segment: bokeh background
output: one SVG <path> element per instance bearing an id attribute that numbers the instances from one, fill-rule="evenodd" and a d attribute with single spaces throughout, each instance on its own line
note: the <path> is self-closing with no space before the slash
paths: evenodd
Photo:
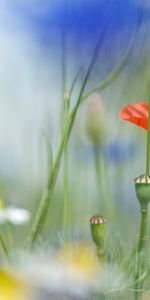
<path id="1" fill-rule="evenodd" d="M 69 144 L 69 194 L 71 205 L 73 229 L 72 234 L 74 239 L 90 239 L 89 220 L 92 214 L 99 212 L 106 215 L 110 221 L 110 234 L 114 236 L 114 240 L 119 243 L 118 235 L 123 237 L 121 242 L 130 248 L 137 236 L 137 227 L 139 223 L 139 209 L 135 195 L 133 179 L 145 172 L 145 158 L 146 136 L 144 131 L 128 124 L 121 122 L 118 117 L 120 109 L 126 104 L 147 101 L 150 81 L 150 56 L 149 52 L 150 40 L 150 5 L 148 0 L 118 0 L 114 1 L 106 0 L 54 0 L 48 1 L 30 0 L 0 0 L 0 162 L 0 192 L 5 202 L 29 209 L 34 215 L 47 179 L 47 153 L 41 130 L 44 129 L 50 141 L 54 154 L 59 141 L 61 125 L 62 85 L 63 62 L 65 61 L 66 79 L 66 89 L 69 89 L 77 71 L 81 69 L 80 75 L 76 85 L 75 94 L 72 101 L 76 102 L 76 96 L 89 64 L 98 37 L 108 23 L 101 49 L 94 65 L 90 78 L 86 87 L 87 92 L 92 89 L 108 75 L 122 59 L 134 36 L 134 41 L 130 50 L 127 61 L 115 80 L 108 87 L 94 95 L 102 103 L 105 113 L 105 118 L 100 114 L 101 124 L 107 132 L 101 148 L 101 154 L 105 167 L 104 189 L 107 190 L 107 205 L 102 196 L 95 172 L 93 145 L 86 134 L 84 124 L 88 101 L 81 105 L 71 136 Z M 55 241 L 62 235 L 63 175 L 63 170 L 59 176 L 55 189 L 53 202 L 49 210 L 45 235 Z M 14 228 L 16 243 L 24 238 L 29 228 L 20 237 L 20 229 Z M 110 13 L 109 6 L 112 1 Z"/>

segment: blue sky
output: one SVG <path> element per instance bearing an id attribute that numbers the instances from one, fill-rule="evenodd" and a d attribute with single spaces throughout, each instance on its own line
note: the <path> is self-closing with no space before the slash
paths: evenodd
<path id="1" fill-rule="evenodd" d="M 71 35 L 78 36 L 78 41 L 82 43 L 82 36 L 86 35 L 87 41 L 93 39 L 98 33 L 101 28 L 103 28 L 105 22 L 108 17 L 108 11 L 111 1 L 109 0 L 103 0 L 99 1 L 95 0 L 89 1 L 74 1 L 65 0 L 57 1 L 42 1 L 42 4 L 37 3 L 41 1 L 33 2 L 34 3 L 29 5 L 28 1 L 23 1 L 13 0 L 11 4 L 11 8 L 14 12 L 17 18 L 21 18 L 25 25 L 27 23 L 33 33 L 41 42 L 49 44 L 53 28 L 61 29 L 64 24 Z M 137 18 L 139 14 L 142 10 L 144 11 L 142 6 L 137 5 L 136 1 L 132 0 L 115 0 L 112 5 L 111 12 L 109 18 L 110 28 L 111 26 L 110 35 L 112 38 L 117 33 L 122 31 L 128 26 L 129 34 L 135 24 Z"/>

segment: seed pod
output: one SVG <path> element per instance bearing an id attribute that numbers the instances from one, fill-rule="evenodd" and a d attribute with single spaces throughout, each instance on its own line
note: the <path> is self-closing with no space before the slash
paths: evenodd
<path id="1" fill-rule="evenodd" d="M 92 238 L 97 247 L 101 248 L 102 252 L 103 250 L 105 234 L 105 224 L 107 223 L 107 219 L 104 216 L 100 215 L 94 215 L 90 220 L 91 228 Z"/>
<path id="2" fill-rule="evenodd" d="M 135 185 L 136 195 L 138 200 L 142 206 L 145 205 L 147 206 L 150 200 L 150 176 L 146 175 L 142 175 L 138 177 L 135 180 Z"/>

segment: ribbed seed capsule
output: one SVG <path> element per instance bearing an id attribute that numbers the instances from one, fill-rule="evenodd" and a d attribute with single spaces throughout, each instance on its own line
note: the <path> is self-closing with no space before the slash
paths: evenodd
<path id="1" fill-rule="evenodd" d="M 138 177 L 135 180 L 135 185 L 136 195 L 138 200 L 142 206 L 144 205 L 148 205 L 148 203 L 150 200 L 150 176 L 146 175 L 142 175 Z"/>
<path id="2" fill-rule="evenodd" d="M 103 248 L 104 244 L 105 232 L 105 224 L 107 223 L 107 219 L 104 216 L 100 215 L 94 215 L 90 220 L 91 228 L 92 238 L 97 247 L 99 247 Z"/>

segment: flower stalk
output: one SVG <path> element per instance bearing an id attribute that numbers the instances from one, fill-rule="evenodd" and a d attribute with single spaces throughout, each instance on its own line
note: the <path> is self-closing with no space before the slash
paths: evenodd
<path id="1" fill-rule="evenodd" d="M 137 249 L 137 270 L 135 276 L 135 299 L 140 299 L 142 291 L 143 291 L 144 280 L 142 275 L 143 275 L 145 271 L 146 261 L 146 255 L 147 237 L 147 233 L 148 213 L 148 204 L 150 200 L 150 176 L 144 175 L 142 175 L 135 180 L 135 186 L 137 198 L 140 204 L 141 222 L 140 221 L 139 237 Z"/>
<path id="2" fill-rule="evenodd" d="M 108 189 L 108 181 L 107 166 L 104 157 L 102 157 L 102 155 L 100 147 L 96 145 L 94 145 L 94 159 L 95 171 L 101 195 L 102 202 L 99 206 L 103 203 L 104 208 L 105 210 L 109 210 L 109 215 L 112 215 L 114 219 L 115 217 L 115 210 L 112 203 L 112 197 L 110 189 Z M 111 202 L 111 205 L 110 204 Z"/>
<path id="3" fill-rule="evenodd" d="M 138 254 L 146 250 L 147 231 L 148 205 L 148 204 L 150 200 L 150 176 L 142 175 L 141 176 L 136 179 L 135 178 L 135 183 L 136 195 L 138 200 L 140 204 L 141 219 L 139 235 L 138 248 L 137 250 Z"/>
<path id="4" fill-rule="evenodd" d="M 138 246 L 137 250 L 138 256 L 137 270 L 136 279 L 135 290 L 136 290 L 135 294 L 135 298 L 138 299 L 140 298 L 140 294 L 143 289 L 144 284 L 143 280 L 140 280 L 141 274 L 144 273 L 145 269 L 146 259 L 146 251 L 147 233 L 148 213 L 148 204 L 150 200 L 150 175 L 149 177 L 150 171 L 150 96 L 149 94 L 148 105 L 148 120 L 147 141 L 146 162 L 146 174 L 145 176 L 141 176 L 135 180 L 135 184 L 137 199 L 139 200 L 140 206 L 141 216 L 141 220 L 139 234 Z M 142 254 L 141 258 L 140 254 Z"/>

